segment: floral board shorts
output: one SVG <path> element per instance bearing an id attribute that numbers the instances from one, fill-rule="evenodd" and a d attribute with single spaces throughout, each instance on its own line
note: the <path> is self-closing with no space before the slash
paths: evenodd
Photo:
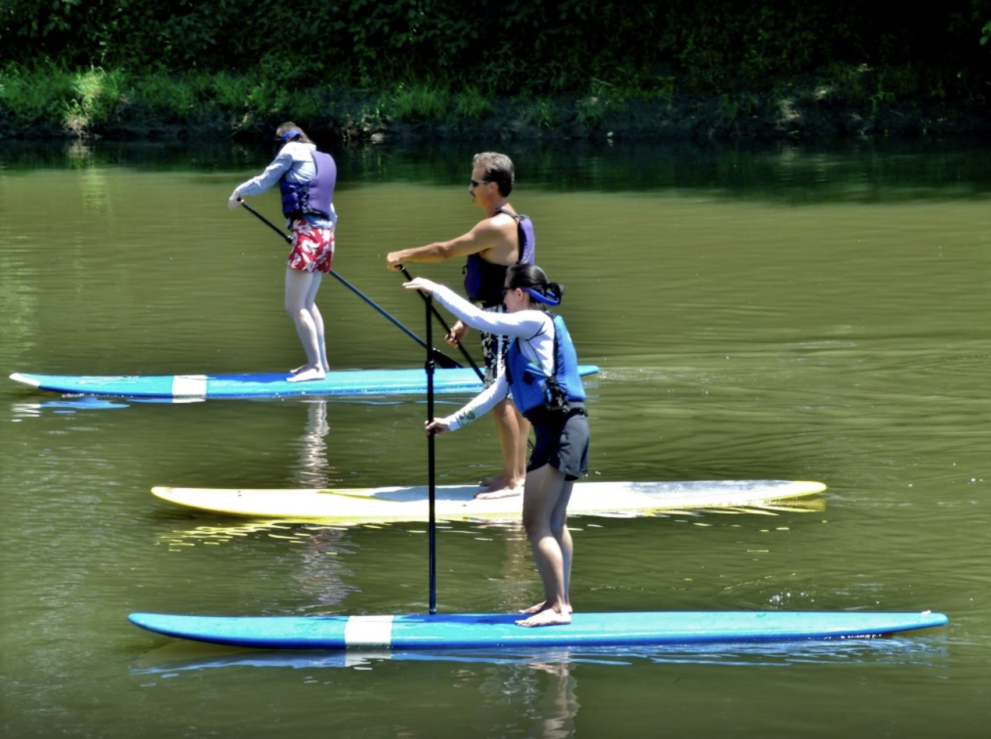
<path id="1" fill-rule="evenodd" d="M 334 229 L 324 229 L 313 227 L 302 219 L 292 221 L 291 231 L 292 237 L 292 248 L 288 261 L 289 268 L 307 272 L 315 272 L 330 273 L 335 247 Z"/>

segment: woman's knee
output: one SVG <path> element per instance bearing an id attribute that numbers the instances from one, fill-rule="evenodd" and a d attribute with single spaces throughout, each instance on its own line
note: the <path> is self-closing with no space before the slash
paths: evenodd
<path id="1" fill-rule="evenodd" d="M 522 518 L 522 523 L 528 539 L 532 541 L 539 536 L 550 533 L 550 522 L 547 516 L 542 511 L 536 510 L 524 510 Z"/>
<path id="2" fill-rule="evenodd" d="M 304 306 L 290 300 L 286 300 L 284 304 L 284 308 L 287 314 L 294 319 L 303 318 L 308 312 Z"/>

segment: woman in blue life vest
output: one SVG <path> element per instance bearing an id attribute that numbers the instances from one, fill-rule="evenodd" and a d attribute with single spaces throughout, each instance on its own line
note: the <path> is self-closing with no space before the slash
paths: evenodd
<path id="1" fill-rule="evenodd" d="M 291 236 L 291 250 L 288 260 L 285 282 L 285 308 L 293 320 L 308 361 L 293 371 L 287 379 L 294 382 L 322 379 L 329 369 L 323 319 L 315 301 L 323 275 L 331 271 L 335 245 L 336 212 L 332 203 L 337 173 L 335 161 L 330 155 L 319 151 L 299 126 L 290 121 L 278 126 L 275 139 L 280 151 L 263 173 L 239 185 L 229 198 L 229 208 L 238 208 L 244 196 L 255 196 L 279 183 L 283 210 Z"/>
<path id="2" fill-rule="evenodd" d="M 457 430 L 482 415 L 511 393 L 517 408 L 532 423 L 536 438 L 524 485 L 523 521 L 544 587 L 544 602 L 521 611 L 526 617 L 516 622 L 527 627 L 571 623 L 569 589 L 573 544 L 566 523 L 566 511 L 574 481 L 587 473 L 589 433 L 584 401 L 585 395 L 579 373 L 576 351 L 562 319 L 547 312 L 543 306 L 558 306 L 564 291 L 559 284 L 551 282 L 539 267 L 521 263 L 509 267 L 502 295 L 507 313 L 485 312 L 446 287 L 420 277 L 404 284 L 406 288 L 429 292 L 465 324 L 480 331 L 512 337 L 505 366 L 495 382 L 453 415 L 426 422 L 427 434 Z"/>

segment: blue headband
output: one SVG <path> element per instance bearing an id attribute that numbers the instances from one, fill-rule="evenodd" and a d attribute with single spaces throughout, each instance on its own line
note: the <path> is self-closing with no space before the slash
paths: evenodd
<path id="1" fill-rule="evenodd" d="M 293 137 L 302 134 L 299 130 L 294 129 L 285 133 L 280 137 L 280 141 L 284 142 Z"/>
<path id="2" fill-rule="evenodd" d="M 560 305 L 560 299 L 548 296 L 541 293 L 532 288 L 524 287 L 523 291 L 527 293 L 534 301 L 551 306 L 556 306 Z"/>

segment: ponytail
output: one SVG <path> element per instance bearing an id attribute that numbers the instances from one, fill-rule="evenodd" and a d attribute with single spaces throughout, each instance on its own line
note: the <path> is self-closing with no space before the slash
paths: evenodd
<path id="1" fill-rule="evenodd" d="M 558 283 L 549 281 L 544 271 L 536 265 L 518 263 L 511 266 L 508 273 L 508 285 L 514 289 L 521 289 L 529 295 L 534 302 L 554 307 L 560 305 L 564 292 L 564 287 Z"/>

